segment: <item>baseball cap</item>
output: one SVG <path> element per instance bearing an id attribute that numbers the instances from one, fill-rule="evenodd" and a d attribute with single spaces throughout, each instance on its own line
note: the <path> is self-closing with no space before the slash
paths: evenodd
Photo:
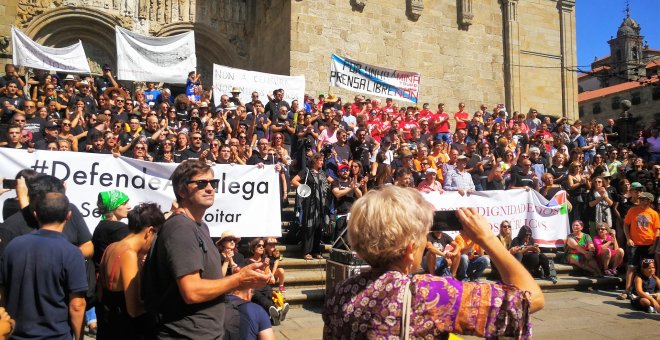
<path id="1" fill-rule="evenodd" d="M 464 155 L 459 155 L 457 158 L 457 160 L 468 160 L 468 157 Z"/>
<path id="2" fill-rule="evenodd" d="M 55 121 L 48 121 L 44 126 L 45 129 L 59 128 L 59 124 Z"/>
<path id="3" fill-rule="evenodd" d="M 644 189 L 644 188 L 641 183 L 637 182 L 633 182 L 632 184 L 631 182 L 631 189 L 637 190 L 641 190 Z"/>
<path id="4" fill-rule="evenodd" d="M 432 173 L 437 174 L 437 170 L 433 168 L 428 168 L 426 171 L 426 173 Z"/>
<path id="5" fill-rule="evenodd" d="M 346 164 L 342 164 L 338 166 L 338 172 L 340 172 L 345 169 L 348 170 L 349 168 L 350 167 Z"/>
<path id="6" fill-rule="evenodd" d="M 654 195 L 648 192 L 642 192 L 639 194 L 639 198 L 642 199 L 642 198 L 645 199 L 649 200 L 651 202 L 655 201 L 654 200 Z"/>

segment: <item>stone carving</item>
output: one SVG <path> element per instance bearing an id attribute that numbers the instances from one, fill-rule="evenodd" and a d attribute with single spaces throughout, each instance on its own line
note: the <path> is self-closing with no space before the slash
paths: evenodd
<path id="1" fill-rule="evenodd" d="M 48 9 L 52 7 L 61 6 L 64 1 L 62 0 L 19 0 L 17 5 L 17 9 L 16 24 L 19 28 L 23 28 L 27 27 L 30 22 L 34 17 L 39 15 L 43 13 Z"/>
<path id="2" fill-rule="evenodd" d="M 474 16 L 472 10 L 472 0 L 458 0 L 458 7 L 459 11 L 458 16 L 458 23 L 461 28 L 467 30 L 472 23 Z"/>
<path id="3" fill-rule="evenodd" d="M 407 5 L 407 15 L 409 19 L 413 21 L 417 21 L 421 15 L 422 12 L 424 8 L 423 0 L 408 0 L 406 1 Z"/>
<path id="4" fill-rule="evenodd" d="M 0 38 L 0 54 L 9 54 L 10 50 L 11 40 L 9 36 L 3 36 L 1 37 Z"/>
<path id="5" fill-rule="evenodd" d="M 366 5 L 367 0 L 351 0 L 350 2 L 351 6 L 354 11 L 362 12 L 364 8 Z"/>
<path id="6" fill-rule="evenodd" d="M 620 104 L 622 111 L 619 117 L 621 119 L 630 119 L 633 117 L 632 115 L 629 111 L 632 106 L 632 103 L 628 100 L 622 100 L 620 103 Z"/>

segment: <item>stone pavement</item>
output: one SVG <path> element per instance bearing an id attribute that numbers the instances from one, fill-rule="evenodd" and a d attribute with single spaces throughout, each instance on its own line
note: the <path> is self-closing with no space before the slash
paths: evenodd
<path id="1" fill-rule="evenodd" d="M 533 330 L 533 339 L 616 339 L 620 340 L 637 339 L 660 339 L 660 314 L 649 314 L 631 309 L 629 301 L 616 301 L 617 291 L 563 291 L 558 292 L 545 293 L 546 303 L 545 308 L 532 316 Z M 284 323 L 274 328 L 277 339 L 313 340 L 322 338 L 323 323 L 321 317 L 321 307 L 291 309 Z M 478 339 L 475 337 L 462 337 L 466 339 Z"/>

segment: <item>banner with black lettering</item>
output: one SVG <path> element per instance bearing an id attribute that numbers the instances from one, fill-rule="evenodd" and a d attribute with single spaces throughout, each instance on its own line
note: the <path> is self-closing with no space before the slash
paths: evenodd
<path id="1" fill-rule="evenodd" d="M 19 170 L 30 168 L 38 172 L 55 176 L 65 181 L 67 189 L 67 197 L 81 211 L 90 230 L 94 229 L 101 219 L 95 211 L 98 192 L 116 189 L 127 194 L 130 198 L 129 205 L 134 206 L 142 202 L 154 202 L 159 203 L 163 211 L 168 211 L 175 197 L 169 177 L 178 164 L 146 162 L 124 157 L 115 158 L 111 155 L 50 151 L 36 151 L 32 153 L 22 150 L 2 148 L 0 152 L 0 176 L 13 179 Z M 281 236 L 281 218 L 279 176 L 272 165 L 267 165 L 263 168 L 240 165 L 213 165 L 214 177 L 220 180 L 219 186 L 216 191 L 215 204 L 206 211 L 204 221 L 209 225 L 212 236 L 217 237 L 225 230 L 233 230 L 237 235 L 245 237 L 270 236 Z M 16 195 L 12 192 L 0 196 L 0 204 L 4 204 L 5 199 Z"/>
<path id="2" fill-rule="evenodd" d="M 259 93 L 260 100 L 265 104 L 268 100 L 267 97 L 273 90 L 280 89 L 284 89 L 284 99 L 289 103 L 296 99 L 302 104 L 305 92 L 305 76 L 289 76 L 252 71 L 214 64 L 213 69 L 213 95 L 216 105 L 220 106 L 220 99 L 223 94 L 230 94 L 233 87 L 237 87 L 241 89 L 240 99 L 244 104 L 252 101 L 251 94 L 255 92 Z"/>
<path id="3" fill-rule="evenodd" d="M 11 31 L 12 38 L 13 64 L 28 67 L 59 72 L 76 73 L 90 73 L 90 68 L 81 41 L 69 46 L 58 48 L 49 47 L 41 45 L 35 42 L 22 32 L 16 28 L 12 26 Z"/>
<path id="4" fill-rule="evenodd" d="M 196 70 L 195 36 L 193 31 L 171 36 L 161 37 L 144 36 L 116 26 L 117 64 L 117 79 L 126 80 L 160 82 L 180 84 L 186 83 L 188 73 Z"/>
<path id="5" fill-rule="evenodd" d="M 419 73 L 390 69 L 371 65 L 332 54 L 331 58 L 330 77 L 330 85 L 355 92 L 382 97 L 391 97 L 398 100 L 414 103 L 417 103 L 419 96 L 420 81 L 421 77 Z"/>
<path id="6" fill-rule="evenodd" d="M 527 191 L 523 189 L 514 189 L 512 190 L 482 191 L 463 196 L 456 192 L 447 191 L 443 194 L 436 193 L 426 193 L 422 195 L 435 206 L 436 210 L 455 210 L 460 207 L 473 207 L 488 220 L 494 233 L 498 235 L 500 223 L 505 220 L 511 222 L 513 237 L 515 237 L 522 226 L 526 225 L 531 227 L 535 241 L 539 246 L 548 248 L 563 247 L 569 230 L 568 210 L 566 198 L 566 193 L 562 191 L 557 193 L 550 202 L 537 192 L 533 190 Z M 458 233 L 449 233 L 453 236 Z"/>

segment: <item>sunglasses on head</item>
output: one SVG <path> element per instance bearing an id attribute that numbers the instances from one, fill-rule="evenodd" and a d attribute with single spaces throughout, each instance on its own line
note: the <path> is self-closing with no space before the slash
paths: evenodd
<path id="1" fill-rule="evenodd" d="M 201 190 L 205 188 L 210 184 L 213 189 L 217 189 L 220 180 L 218 179 L 212 179 L 210 180 L 197 180 L 189 181 L 186 183 L 191 184 L 196 184 L 197 188 L 197 189 Z"/>

